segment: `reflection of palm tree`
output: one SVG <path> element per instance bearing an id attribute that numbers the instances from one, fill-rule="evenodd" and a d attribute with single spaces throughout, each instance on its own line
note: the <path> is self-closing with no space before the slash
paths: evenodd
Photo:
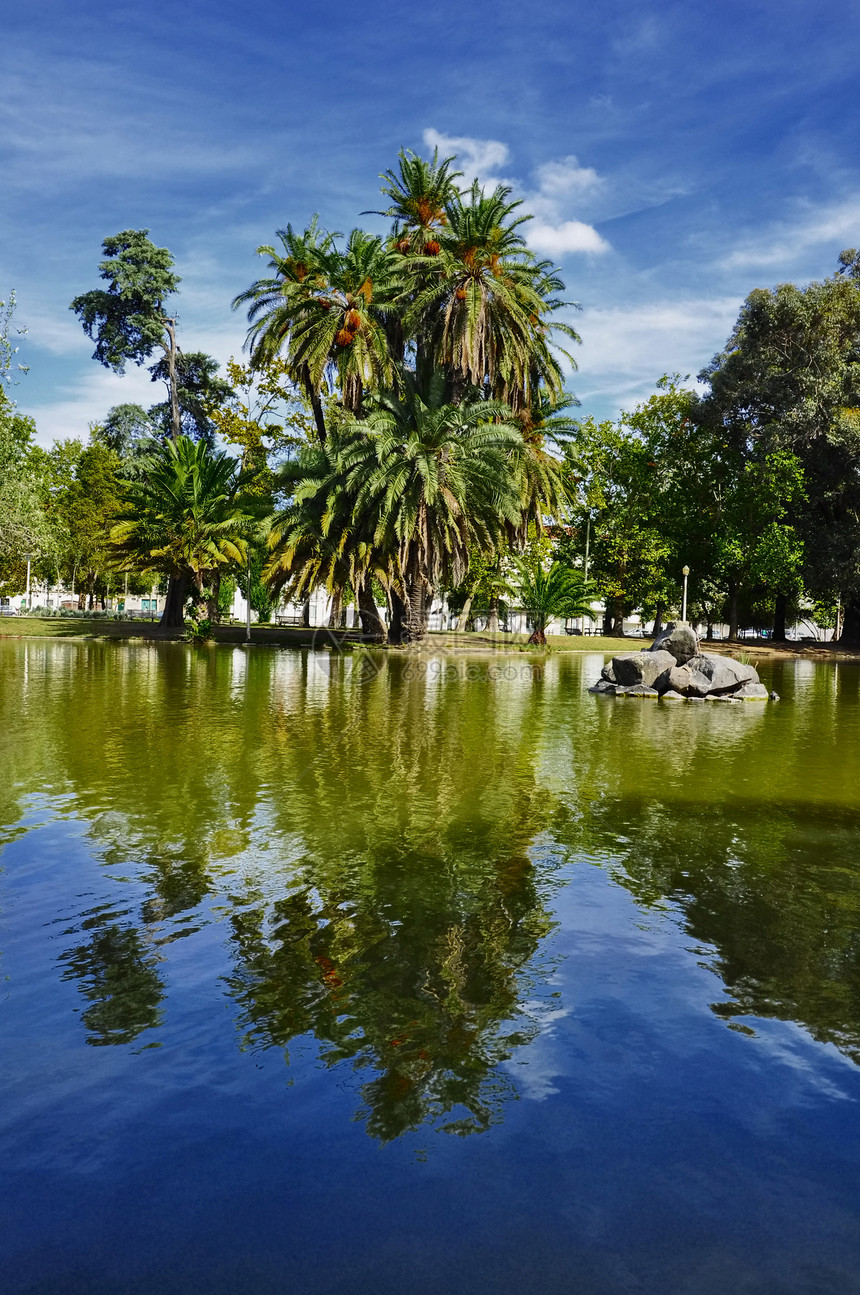
<path id="1" fill-rule="evenodd" d="M 63 980 L 77 980 L 82 994 L 93 1004 L 82 1013 L 82 1021 L 89 1031 L 87 1042 L 95 1046 L 130 1043 L 145 1030 L 161 1023 L 160 1005 L 165 995 L 164 987 L 156 969 L 157 958 L 143 947 L 140 936 L 133 928 L 110 924 L 97 927 L 89 941 L 62 954 L 59 961 L 64 965 Z"/>
<path id="2" fill-rule="evenodd" d="M 523 1015 L 518 1004 L 537 995 L 529 983 L 533 957 L 552 924 L 538 891 L 527 845 L 544 820 L 544 803 L 534 788 L 530 750 L 502 732 L 488 732 L 484 701 L 464 688 L 459 709 L 444 688 L 429 709 L 423 681 L 407 678 L 398 659 L 362 690 L 352 722 L 340 706 L 342 683 L 332 689 L 332 707 L 315 713 L 304 753 L 285 740 L 281 754 L 300 771 L 308 749 L 326 750 L 326 758 L 305 772 L 282 807 L 282 830 L 305 841 L 304 883 L 268 910 L 253 899 L 232 917 L 236 963 L 227 983 L 239 1005 L 246 1043 L 287 1048 L 293 1038 L 312 1032 L 331 1066 L 344 1061 L 379 1072 L 362 1089 L 368 1132 L 385 1140 L 427 1121 L 457 1134 L 480 1130 L 499 1117 L 501 1103 L 513 1089 L 499 1065 L 539 1030 L 539 1021 Z M 477 802 L 457 774 L 466 764 L 488 761 L 485 795 Z M 369 735 L 386 736 L 371 767 L 365 759 Z M 530 744 L 539 725 L 536 714 L 522 724 Z M 394 782 L 414 792 L 393 802 L 389 791 Z M 350 806 L 342 801 L 346 770 L 352 770 Z"/>

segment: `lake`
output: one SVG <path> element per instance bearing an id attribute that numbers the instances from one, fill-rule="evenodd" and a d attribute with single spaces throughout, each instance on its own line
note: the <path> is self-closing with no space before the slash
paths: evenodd
<path id="1" fill-rule="evenodd" d="M 44 640 L 0 640 L 0 1101 L 1 1290 L 42 1295 L 199 1292 L 392 1293 L 576 1292 L 580 1295 L 860 1292 L 860 666 L 773 661 L 759 671 L 780 704 L 679 706 L 590 696 L 602 654 L 466 658 Z"/>

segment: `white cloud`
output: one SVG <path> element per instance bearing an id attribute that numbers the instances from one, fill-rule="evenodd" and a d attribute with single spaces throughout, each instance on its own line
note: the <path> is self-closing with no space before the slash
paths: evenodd
<path id="1" fill-rule="evenodd" d="M 695 376 L 723 346 L 734 324 L 741 302 L 739 297 L 654 302 L 644 306 L 630 306 L 586 310 L 574 321 L 583 338 L 583 344 L 575 350 L 580 370 L 573 376 L 573 385 L 587 413 L 590 398 L 602 405 L 614 400 L 617 409 L 628 408 L 652 394 L 657 379 L 666 371 Z"/>
<path id="2" fill-rule="evenodd" d="M 541 163 L 534 172 L 537 186 L 531 189 L 512 180 L 504 180 L 496 173 L 510 161 L 510 150 L 503 141 L 444 135 L 432 128 L 423 132 L 424 144 L 430 148 L 438 148 L 442 155 L 454 154 L 467 182 L 477 178 L 486 186 L 501 182 L 510 184 L 517 192 L 524 192 L 524 209 L 537 217 L 522 229 L 528 243 L 534 250 L 555 257 L 582 253 L 599 254 L 610 250 L 610 245 L 592 226 L 580 220 L 569 218 L 569 207 L 600 188 L 604 182 L 595 169 L 580 164 L 576 156 L 571 155 Z"/>
<path id="3" fill-rule="evenodd" d="M 720 264 L 729 269 L 779 265 L 789 266 L 808 249 L 830 243 L 834 248 L 832 269 L 836 269 L 836 257 L 843 248 L 857 243 L 860 226 L 860 194 L 826 207 L 815 208 L 805 203 L 793 220 L 783 220 L 773 223 L 766 234 L 759 234 L 742 241 Z"/>
<path id="4" fill-rule="evenodd" d="M 568 253 L 603 253 L 610 250 L 610 246 L 593 227 L 577 220 L 567 220 L 556 225 L 535 221 L 531 222 L 524 228 L 529 245 L 535 250 L 558 258 Z"/>
<path id="5" fill-rule="evenodd" d="M 121 377 L 92 360 L 81 376 L 60 388 L 55 397 L 36 404 L 27 402 L 25 383 L 18 387 L 15 394 L 22 412 L 33 416 L 36 422 L 37 443 L 49 447 L 54 440 L 75 437 L 86 440 L 89 424 L 101 420 L 112 406 L 123 403 L 135 403 L 147 408 L 166 399 L 163 383 L 152 381 L 146 367 L 129 366 Z M 187 328 L 180 327 L 179 344 L 185 350 L 202 351 L 218 360 L 223 369 L 231 355 L 241 359 L 245 330 L 244 320 L 228 313 L 223 320 L 213 308 L 208 319 L 199 313 Z M 89 353 L 93 344 L 79 332 L 75 334 L 75 346 L 63 331 L 60 343 L 45 340 L 44 330 L 38 341 L 59 353 L 70 353 L 79 348 L 82 340 Z"/>
<path id="6" fill-rule="evenodd" d="M 58 398 L 34 405 L 26 402 L 26 391 L 19 388 L 18 401 L 21 411 L 35 418 L 37 434 L 36 439 L 41 446 L 49 447 L 54 440 L 72 438 L 87 440 L 89 424 L 102 418 L 112 406 L 124 403 L 139 404 L 146 408 L 162 400 L 163 385 L 151 381 L 145 369 L 130 369 L 121 377 L 93 362 L 92 368 L 61 391 Z"/>
<path id="7" fill-rule="evenodd" d="M 456 155 L 458 166 L 464 171 L 464 179 L 469 182 L 476 178 L 485 180 L 494 175 L 499 167 L 503 167 L 511 157 L 508 146 L 501 141 L 491 140 L 483 140 L 471 137 L 458 137 L 446 136 L 433 129 L 428 129 L 423 132 L 424 143 L 429 148 L 438 149 L 442 156 Z"/>
<path id="8" fill-rule="evenodd" d="M 564 158 L 547 162 L 539 166 L 535 172 L 541 194 L 551 197 L 558 196 L 579 195 L 594 189 L 604 183 L 594 168 L 580 166 L 577 158 L 571 155 Z"/>

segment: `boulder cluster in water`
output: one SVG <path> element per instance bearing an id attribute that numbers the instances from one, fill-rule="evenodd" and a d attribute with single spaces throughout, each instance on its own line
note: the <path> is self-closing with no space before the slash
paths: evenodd
<path id="1" fill-rule="evenodd" d="M 676 701 L 767 701 L 769 694 L 754 668 L 731 658 L 699 652 L 699 639 L 689 624 L 672 622 L 656 637 L 651 647 L 614 657 L 603 669 L 600 680 L 589 691 L 596 693 Z"/>

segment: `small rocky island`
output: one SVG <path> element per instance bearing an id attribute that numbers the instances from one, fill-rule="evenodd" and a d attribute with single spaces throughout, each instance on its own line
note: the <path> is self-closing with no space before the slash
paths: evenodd
<path id="1" fill-rule="evenodd" d="M 697 635 L 687 622 L 671 622 L 655 639 L 651 647 L 614 657 L 602 670 L 601 678 L 589 691 L 600 694 L 658 699 L 669 702 L 738 701 L 768 701 L 769 694 L 753 667 L 728 657 L 702 653 Z"/>

